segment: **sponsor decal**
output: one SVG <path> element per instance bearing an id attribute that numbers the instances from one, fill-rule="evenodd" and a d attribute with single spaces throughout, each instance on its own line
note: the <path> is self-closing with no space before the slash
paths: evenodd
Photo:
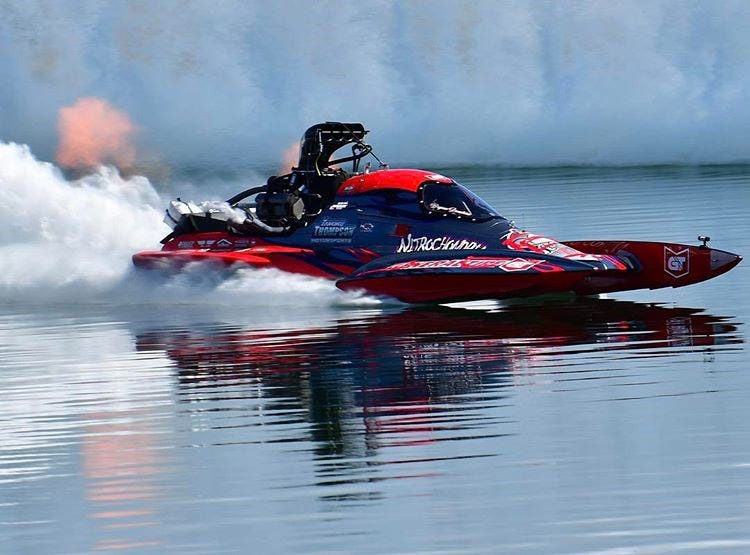
<path id="1" fill-rule="evenodd" d="M 431 237 L 414 237 L 409 233 L 405 238 L 401 238 L 400 243 L 396 251 L 398 253 L 450 250 L 482 250 L 487 248 L 485 244 L 479 242 L 466 239 L 457 239 L 449 236 Z"/>
<path id="2" fill-rule="evenodd" d="M 196 241 L 197 244 L 199 248 L 207 248 L 211 246 L 215 243 L 215 240 L 211 239 L 209 240 L 202 240 Z"/>
<path id="3" fill-rule="evenodd" d="M 460 269 L 462 260 L 456 259 L 452 260 L 419 261 L 410 261 L 393 264 L 385 268 L 386 271 L 412 270 L 421 269 Z"/>
<path id="4" fill-rule="evenodd" d="M 546 237 L 524 232 L 511 231 L 504 239 L 503 244 L 508 248 L 514 250 L 524 250 L 542 254 L 554 255 L 562 251 L 570 251 L 569 254 L 583 254 L 574 249 L 567 247 L 552 239 Z"/>
<path id="5" fill-rule="evenodd" d="M 232 241 L 230 241 L 224 238 L 223 238 L 216 242 L 214 246 L 218 248 L 229 248 L 233 246 L 233 245 Z"/>
<path id="6" fill-rule="evenodd" d="M 622 250 L 627 248 L 630 243 L 626 241 L 612 242 L 614 241 L 576 241 L 577 245 L 581 245 L 584 247 L 595 249 L 602 249 L 606 248 L 606 252 L 613 253 L 617 253 Z"/>
<path id="7" fill-rule="evenodd" d="M 584 253 L 550 238 L 529 233 L 512 230 L 502 241 L 503 245 L 512 250 L 526 251 L 560 257 L 572 260 L 585 261 L 601 261 L 601 256 Z"/>
<path id="8" fill-rule="evenodd" d="M 509 272 L 518 271 L 526 271 L 536 266 L 543 261 L 516 258 L 499 267 L 504 270 Z"/>
<path id="9" fill-rule="evenodd" d="M 511 259 L 499 258 L 473 258 L 467 260 L 462 264 L 462 268 L 473 269 L 500 269 L 508 272 L 523 271 L 529 270 L 543 261 L 518 258 Z"/>
<path id="10" fill-rule="evenodd" d="M 331 205 L 328 209 L 332 211 L 338 210 L 342 210 L 348 207 L 348 202 L 344 201 L 342 201 Z"/>
<path id="11" fill-rule="evenodd" d="M 474 269 L 491 270 L 497 269 L 509 272 L 516 272 L 527 271 L 543 262 L 539 260 L 533 260 L 518 258 L 468 258 L 466 259 L 455 259 L 424 261 L 414 260 L 392 264 L 383 270 L 388 271 L 420 270 L 425 269 L 466 269 L 470 270 Z"/>
<path id="12" fill-rule="evenodd" d="M 359 229 L 364 232 L 368 232 L 366 233 L 372 232 L 374 228 L 374 224 L 373 224 L 369 222 L 365 222 L 365 223 L 360 224 Z"/>
<path id="13" fill-rule="evenodd" d="M 666 246 L 664 248 L 664 268 L 665 272 L 675 278 L 680 278 L 690 273 L 689 262 L 689 249 L 687 248 L 677 251 L 676 251 Z"/>
<path id="14" fill-rule="evenodd" d="M 181 249 L 191 249 L 195 246 L 193 241 L 180 241 L 178 244 L 178 248 Z"/>
<path id="15" fill-rule="evenodd" d="M 319 243 L 323 242 L 344 243 L 350 243 L 357 226 L 344 220 L 323 220 L 320 224 L 314 227 L 312 241 Z"/>

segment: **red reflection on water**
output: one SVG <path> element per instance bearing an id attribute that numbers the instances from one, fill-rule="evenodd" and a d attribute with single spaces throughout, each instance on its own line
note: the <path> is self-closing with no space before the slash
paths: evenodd
<path id="1" fill-rule="evenodd" d="M 672 308 L 628 302 L 580 299 L 573 302 L 513 307 L 494 313 L 442 308 L 422 309 L 345 319 L 333 325 L 278 331 L 222 326 L 215 329 L 171 329 L 140 334 L 137 338 L 138 351 L 164 351 L 176 364 L 181 397 L 192 404 L 209 429 L 213 426 L 209 404 L 238 399 L 261 398 L 263 413 L 270 415 L 278 408 L 285 428 L 298 418 L 310 421 L 304 432 L 316 461 L 316 487 L 354 485 L 353 492 L 321 494 L 324 500 L 359 501 L 379 498 L 378 479 L 434 477 L 434 472 L 393 473 L 391 465 L 498 455 L 496 446 L 469 451 L 459 442 L 448 457 L 431 457 L 440 442 L 498 438 L 514 434 L 514 427 L 497 430 L 495 418 L 488 418 L 483 407 L 505 403 L 516 387 L 554 382 L 550 375 L 563 357 L 606 357 L 605 351 L 632 351 L 643 356 L 677 356 L 686 346 L 708 351 L 744 341 L 727 318 L 702 313 L 700 309 Z M 265 424 L 265 419 L 249 418 L 241 426 Z M 373 469 L 386 464 L 391 470 L 383 475 Z M 284 440 L 303 440 L 285 436 Z"/>
<path id="2" fill-rule="evenodd" d="M 154 503 L 163 497 L 158 481 L 164 470 L 164 461 L 157 450 L 156 437 L 145 415 L 140 410 L 89 414 L 89 418 L 101 422 L 88 427 L 82 447 L 83 461 L 83 474 L 86 480 L 86 497 L 93 505 L 94 510 L 88 515 L 106 535 L 93 546 L 93 551 L 127 550 L 158 547 L 162 541 L 143 537 L 145 530 L 151 530 L 150 535 L 158 529 L 160 515 Z M 139 529 L 135 536 L 111 535 L 119 531 Z"/>

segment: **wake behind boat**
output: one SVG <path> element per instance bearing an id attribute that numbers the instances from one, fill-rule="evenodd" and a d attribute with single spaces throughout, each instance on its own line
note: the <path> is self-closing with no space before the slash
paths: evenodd
<path id="1" fill-rule="evenodd" d="M 411 303 L 508 298 L 569 291 L 584 295 L 645 288 L 680 287 L 713 278 L 735 267 L 741 260 L 739 255 L 707 247 L 708 237 L 699 237 L 700 245 L 634 241 L 575 241 L 563 242 L 520 230 L 476 195 L 448 177 L 424 170 L 387 168 L 372 152 L 372 147 L 364 142 L 367 132 L 361 123 L 325 122 L 310 127 L 302 137 L 299 165 L 286 175 L 271 177 L 265 185 L 248 189 L 222 203 L 171 202 L 164 220 L 173 230 L 163 241 L 162 250 L 137 253 L 132 259 L 138 267 L 176 269 L 195 261 L 214 261 L 226 266 L 239 265 L 268 268 L 332 279 L 343 290 L 357 289 Z M 372 155 L 380 166 L 372 171 L 369 163 L 360 171 L 362 159 Z M 351 154 L 338 159 L 331 159 L 339 149 L 351 145 Z M 337 166 L 352 162 L 350 172 Z"/>

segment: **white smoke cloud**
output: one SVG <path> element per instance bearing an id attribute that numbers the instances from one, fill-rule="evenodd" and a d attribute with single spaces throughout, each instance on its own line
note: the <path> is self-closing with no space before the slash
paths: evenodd
<path id="1" fill-rule="evenodd" d="M 98 172 L 75 181 L 68 181 L 54 164 L 37 161 L 26 145 L 0 143 L 0 222 L 0 302 L 154 304 L 217 305 L 274 309 L 280 306 L 321 306 L 379 304 L 372 298 L 338 291 L 332 281 L 288 274 L 280 271 L 245 269 L 223 272 L 197 264 L 178 274 L 171 276 L 133 269 L 131 256 L 139 250 L 159 250 L 159 241 L 169 230 L 162 222 L 164 202 L 145 177 L 122 178 L 114 168 L 101 167 Z"/>
<path id="2" fill-rule="evenodd" d="M 498 162 L 511 164 L 709 162 L 750 161 L 750 41 L 746 28 L 750 7 L 746 1 L 684 2 L 650 0 L 546 2 L 432 1 L 351 3 L 340 1 L 322 3 L 237 0 L 210 4 L 198 1 L 166 0 L 156 3 L 81 1 L 73 12 L 65 3 L 9 0 L 0 21 L 0 73 L 8 85 L 0 90 L 0 139 L 26 142 L 46 159 L 52 157 L 57 109 L 82 96 L 100 96 L 119 106 L 142 125 L 140 139 L 167 162 L 179 166 L 255 166 L 278 163 L 281 152 L 311 124 L 324 120 L 362 120 L 373 130 L 372 141 L 390 162 Z"/>
<path id="3" fill-rule="evenodd" d="M 68 182 L 53 164 L 36 161 L 26 145 L 0 143 L 0 188 L 3 194 L 0 204 L 0 218 L 5 223 L 0 229 L 0 258 L 3 262 L 0 274 L 0 290 L 37 292 L 44 297 L 44 288 L 66 286 L 80 292 L 83 297 L 88 289 L 96 290 L 110 285 L 126 272 L 130 264 L 129 256 L 134 250 L 158 243 L 165 230 L 161 222 L 161 201 L 147 180 L 141 177 L 123 179 L 113 168 L 101 168 L 99 172 L 74 182 Z"/>

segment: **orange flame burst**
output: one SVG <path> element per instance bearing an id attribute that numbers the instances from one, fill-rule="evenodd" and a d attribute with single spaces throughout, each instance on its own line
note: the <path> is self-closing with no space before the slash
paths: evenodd
<path id="1" fill-rule="evenodd" d="M 292 167 L 296 166 L 299 160 L 300 152 L 300 142 L 294 142 L 285 149 L 282 154 L 282 166 L 280 170 L 281 175 L 289 172 Z"/>
<path id="2" fill-rule="evenodd" d="M 136 161 L 136 149 L 132 141 L 137 129 L 125 113 L 114 107 L 105 100 L 93 97 L 80 98 L 74 105 L 61 108 L 58 115 L 58 126 L 60 137 L 56 158 L 61 166 L 77 170 L 92 169 L 103 164 L 112 164 L 121 169 L 131 168 Z"/>

